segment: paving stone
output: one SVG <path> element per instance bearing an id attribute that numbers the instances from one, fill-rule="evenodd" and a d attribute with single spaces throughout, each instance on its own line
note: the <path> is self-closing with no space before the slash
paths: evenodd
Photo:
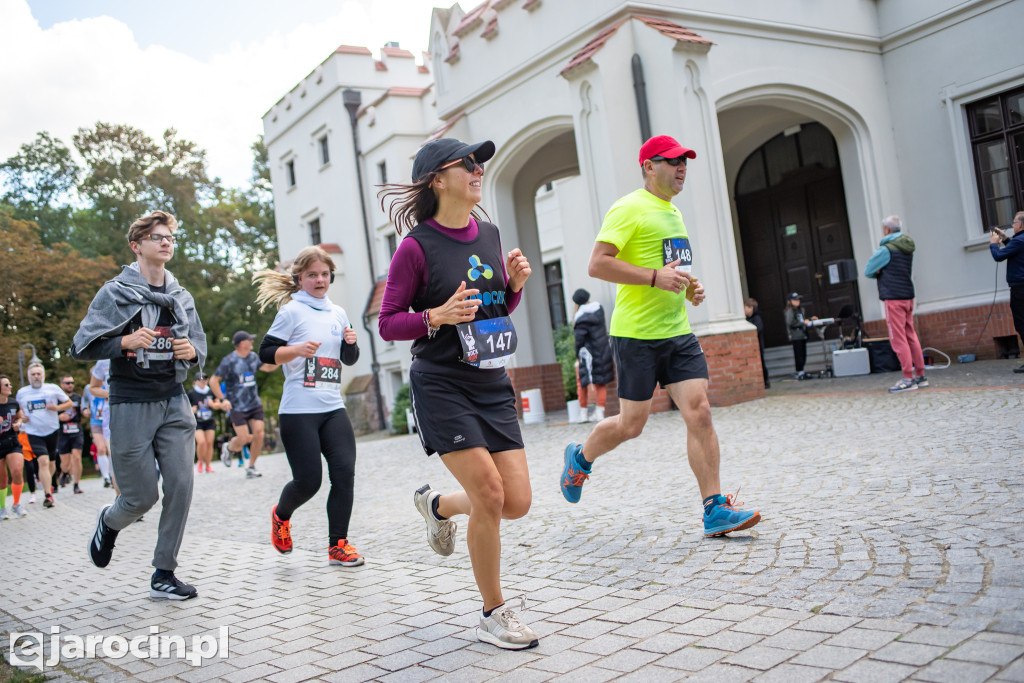
<path id="1" fill-rule="evenodd" d="M 666 656 L 658 661 L 659 666 L 678 669 L 686 671 L 698 671 L 732 654 L 729 651 L 699 648 L 690 646 Z"/>
<path id="2" fill-rule="evenodd" d="M 945 656 L 950 659 L 993 664 L 1002 667 L 1024 654 L 1024 645 L 1008 644 L 973 639 L 948 652 Z"/>
<path id="3" fill-rule="evenodd" d="M 939 683 L 971 683 L 987 681 L 1000 667 L 971 662 L 966 662 L 944 659 L 934 661 L 928 666 L 914 675 L 915 680 L 931 681 Z"/>
<path id="4" fill-rule="evenodd" d="M 800 654 L 792 660 L 793 664 L 834 669 L 844 669 L 863 657 L 868 651 L 851 648 L 830 646 L 822 643 L 805 652 Z"/>
<path id="5" fill-rule="evenodd" d="M 855 648 L 865 650 L 876 650 L 899 637 L 899 633 L 888 631 L 876 630 L 854 627 L 841 632 L 827 639 L 824 643 L 831 646 Z"/>
<path id="6" fill-rule="evenodd" d="M 707 648 L 724 650 L 732 652 L 738 652 L 764 639 L 762 635 L 753 634 L 734 631 L 730 629 L 721 631 L 711 636 L 698 640 L 695 646 Z"/>
<path id="7" fill-rule="evenodd" d="M 732 655 L 725 660 L 726 663 L 761 670 L 767 670 L 792 658 L 796 655 L 795 651 L 778 648 L 773 648 L 756 645 L 744 649 Z"/>
<path id="8" fill-rule="evenodd" d="M 786 663 L 773 668 L 766 672 L 756 677 L 752 680 L 758 683 L 808 683 L 822 680 L 832 672 L 827 669 L 796 665 Z"/>
<path id="9" fill-rule="evenodd" d="M 917 643 L 947 647 L 952 647 L 973 636 L 977 632 L 927 626 L 921 626 L 901 636 L 900 642 Z"/>
<path id="10" fill-rule="evenodd" d="M 845 669 L 836 673 L 831 677 L 835 680 L 853 683 L 896 683 L 904 680 L 916 671 L 916 667 L 888 662 L 868 660 L 862 660 Z"/>
<path id="11" fill-rule="evenodd" d="M 869 656 L 873 659 L 917 666 L 923 666 L 947 652 L 946 648 L 920 644 L 896 642 L 892 642 Z"/>

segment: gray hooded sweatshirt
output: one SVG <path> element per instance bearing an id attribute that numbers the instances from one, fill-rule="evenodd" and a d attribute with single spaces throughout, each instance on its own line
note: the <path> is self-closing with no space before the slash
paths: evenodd
<path id="1" fill-rule="evenodd" d="M 198 357 L 190 361 L 175 360 L 176 381 L 183 384 L 191 367 L 202 366 L 205 361 L 207 352 L 206 337 L 191 294 L 181 286 L 171 272 L 166 270 L 164 282 L 166 293 L 153 292 L 135 262 L 123 268 L 120 274 L 103 285 L 92 302 L 72 342 L 71 355 L 78 360 L 95 360 L 120 358 L 122 354 L 120 342 L 122 329 L 141 311 L 142 326 L 152 329 L 157 325 L 161 307 L 171 310 L 175 323 L 170 327 L 173 338 L 187 338 L 195 349 Z M 149 368 L 149 361 L 145 349 L 135 350 L 138 365 Z"/>

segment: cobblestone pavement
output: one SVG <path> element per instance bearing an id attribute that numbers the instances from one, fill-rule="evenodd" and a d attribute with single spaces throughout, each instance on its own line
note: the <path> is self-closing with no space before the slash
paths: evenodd
<path id="1" fill-rule="evenodd" d="M 302 681 L 545 680 L 886 681 L 1024 681 L 1024 439 L 1019 423 L 1024 405 L 1024 376 L 1011 374 L 1012 360 L 930 372 L 933 388 L 889 396 L 890 376 L 775 384 L 767 399 L 713 411 L 722 447 L 723 485 L 763 513 L 762 524 L 728 538 L 702 538 L 699 495 L 684 456 L 685 430 L 678 415 L 654 415 L 642 436 L 599 461 L 578 505 L 564 503 L 557 486 L 564 444 L 585 437 L 591 427 L 559 423 L 560 415 L 524 429 L 534 491 L 530 515 L 504 524 L 505 596 L 527 595 L 525 618 L 543 637 L 537 649 L 510 653 L 476 642 L 473 630 L 480 605 L 469 566 L 462 520 L 455 555 L 442 559 L 428 550 L 422 521 L 411 504 L 413 490 L 425 481 L 447 491 L 455 484 L 437 458 L 423 456 L 415 436 L 360 441 L 351 541 L 368 557 L 366 566 L 353 569 L 327 566 L 326 487 L 292 518 L 297 551 L 282 557 L 269 546 L 269 511 L 289 473 L 282 454 L 261 459 L 262 480 L 246 480 L 239 469 L 199 475 L 177 575 L 198 587 L 199 599 L 173 604 L 149 601 L 147 582 L 159 511 L 121 533 L 111 566 L 102 571 L 89 564 L 84 551 L 99 506 L 112 496 L 90 480 L 82 496 L 59 495 L 55 509 L 31 505 L 28 518 L 0 522 L 5 568 L 0 604 L 0 631 L 136 636 L 152 632 L 190 636 L 230 628 L 230 655 L 193 666 L 179 659 L 112 658 L 64 661 L 49 673 L 61 680 Z"/>

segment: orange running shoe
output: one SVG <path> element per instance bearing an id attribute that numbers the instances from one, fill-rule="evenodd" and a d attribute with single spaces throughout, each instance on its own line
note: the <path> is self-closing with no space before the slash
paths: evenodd
<path id="1" fill-rule="evenodd" d="M 345 538 L 338 541 L 337 545 L 329 548 L 329 564 L 334 565 L 339 565 L 352 567 L 364 564 L 364 559 L 350 543 Z"/>
<path id="2" fill-rule="evenodd" d="M 272 532 L 271 536 L 272 544 L 276 550 L 284 555 L 292 551 L 293 546 L 290 529 L 290 520 L 280 520 L 276 514 L 276 505 L 272 511 Z"/>

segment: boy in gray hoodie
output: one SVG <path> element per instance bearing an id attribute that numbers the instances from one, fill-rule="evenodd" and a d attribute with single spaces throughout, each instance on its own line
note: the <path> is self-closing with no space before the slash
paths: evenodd
<path id="1" fill-rule="evenodd" d="M 206 354 L 206 338 L 191 296 L 164 267 L 174 252 L 176 218 L 158 210 L 135 221 L 129 228 L 128 241 L 138 259 L 100 289 L 73 340 L 71 354 L 78 360 L 110 359 L 109 402 L 112 465 L 121 491 L 113 504 L 101 508 L 89 547 L 90 560 L 98 567 L 108 566 L 118 532 L 133 523 L 153 506 L 159 498 L 158 477 L 163 476 L 163 501 L 153 565 L 156 569 L 151 580 L 150 598 L 182 600 L 198 596 L 196 590 L 173 576 L 192 497 L 195 421 L 183 384 L 190 369 L 203 364 Z"/>

